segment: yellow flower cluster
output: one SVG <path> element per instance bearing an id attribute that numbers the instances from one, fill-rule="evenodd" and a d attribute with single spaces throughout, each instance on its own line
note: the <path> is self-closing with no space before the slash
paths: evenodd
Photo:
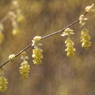
<path id="1" fill-rule="evenodd" d="M 81 33 L 81 37 L 80 37 L 82 44 L 82 48 L 83 46 L 86 50 L 87 49 L 91 46 L 91 42 L 89 41 L 91 38 L 88 33 L 89 32 L 86 28 L 82 30 Z M 86 22 L 87 19 L 88 21 L 88 18 L 84 18 L 84 17 L 88 12 L 88 15 L 94 14 L 95 16 L 95 9 L 93 9 L 94 4 L 90 5 L 92 6 L 87 6 L 85 9 L 86 13 L 85 14 L 80 16 L 79 19 L 79 24 L 83 26 Z"/>
<path id="2" fill-rule="evenodd" d="M 24 16 L 23 16 L 19 7 L 19 2 L 18 1 L 20 0 L 13 0 L 12 2 L 11 9 L 13 10 L 9 11 L 9 18 L 11 19 L 13 28 L 12 33 L 15 37 L 17 35 L 21 32 L 20 31 L 19 27 L 18 22 L 20 22 L 24 20 Z"/>
<path id="3" fill-rule="evenodd" d="M 38 42 L 41 40 L 41 36 L 35 36 L 32 41 L 32 47 L 33 45 L 35 49 L 36 48 L 42 44 Z"/>
<path id="4" fill-rule="evenodd" d="M 8 83 L 6 78 L 2 76 L 0 76 L 0 91 L 2 92 L 6 91 L 7 87 L 7 85 Z"/>
<path id="5" fill-rule="evenodd" d="M 80 15 L 79 20 L 79 24 L 83 26 L 84 24 L 85 26 L 86 20 L 88 20 L 88 18 L 84 18 L 84 15 Z"/>
<path id="6" fill-rule="evenodd" d="M 91 38 L 88 33 L 89 31 L 87 29 L 83 29 L 81 32 L 81 37 L 80 37 L 82 44 L 82 48 L 83 46 L 86 50 L 87 49 L 91 46 L 91 42 L 89 41 Z"/>
<path id="7" fill-rule="evenodd" d="M 13 28 L 12 33 L 14 36 L 18 35 L 20 31 L 17 20 L 16 21 L 17 15 L 16 16 L 15 12 L 11 11 L 9 12 L 10 20 L 11 18 Z"/>
<path id="8" fill-rule="evenodd" d="M 68 28 L 66 28 L 63 33 L 63 34 L 60 35 L 62 36 L 64 36 L 69 35 L 67 36 L 72 35 L 74 34 L 74 33 L 72 29 Z"/>
<path id="9" fill-rule="evenodd" d="M 37 36 L 35 37 L 34 38 L 32 41 L 32 47 L 33 45 L 35 49 L 33 49 L 33 53 L 32 57 L 34 58 L 33 63 L 37 65 L 42 63 L 41 59 L 43 58 L 42 52 L 44 51 L 38 47 L 43 44 L 39 43 L 40 39 L 41 41 L 41 36 Z"/>
<path id="10" fill-rule="evenodd" d="M 21 64 L 20 68 L 19 66 L 19 71 L 22 76 L 22 80 L 23 79 L 27 78 L 29 74 L 30 66 L 27 61 L 23 61 Z"/>
<path id="11" fill-rule="evenodd" d="M 71 57 L 74 56 L 75 52 L 74 54 L 75 48 L 73 47 L 74 43 L 70 38 L 67 38 L 67 40 L 65 42 L 67 48 L 64 50 L 67 51 L 67 56 Z"/>
<path id="12" fill-rule="evenodd" d="M 18 7 L 20 6 L 18 1 L 20 0 L 13 0 L 12 3 L 12 9 L 15 11 L 16 17 L 17 22 L 22 22 L 24 20 L 24 16 L 23 16 L 20 8 Z"/>
<path id="13" fill-rule="evenodd" d="M 63 36 L 67 35 L 68 37 L 65 42 L 67 48 L 64 50 L 67 51 L 67 56 L 71 57 L 74 56 L 75 52 L 74 54 L 75 48 L 73 47 L 74 43 L 70 38 L 70 35 L 73 35 L 74 33 L 72 29 L 68 28 L 66 28 L 63 33 L 63 34 L 60 35 Z"/>
<path id="14" fill-rule="evenodd" d="M 42 63 L 41 59 L 43 58 L 42 51 L 43 53 L 43 50 L 39 48 L 35 48 L 34 50 L 33 48 L 33 53 L 32 57 L 34 58 L 33 63 L 37 65 L 41 64 Z"/>

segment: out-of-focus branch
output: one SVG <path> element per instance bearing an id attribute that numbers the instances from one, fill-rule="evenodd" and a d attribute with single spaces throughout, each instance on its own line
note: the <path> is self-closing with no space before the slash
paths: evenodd
<path id="1" fill-rule="evenodd" d="M 9 17 L 8 13 L 4 18 L 1 19 L 0 23 L 4 23 Z"/>

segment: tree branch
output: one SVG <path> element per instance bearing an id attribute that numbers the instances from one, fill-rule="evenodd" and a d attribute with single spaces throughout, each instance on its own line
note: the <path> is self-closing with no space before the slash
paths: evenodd
<path id="1" fill-rule="evenodd" d="M 60 30 L 53 33 L 47 35 L 43 37 L 42 38 L 41 40 L 45 39 L 51 36 L 55 35 L 64 31 L 65 29 L 70 27 L 74 25 L 80 21 L 78 20 L 75 21 L 64 28 Z M 15 57 L 19 56 L 21 53 L 31 47 L 32 43 L 31 43 L 28 45 L 23 49 L 15 55 Z M 9 59 L 6 61 L 1 65 L 0 64 L 0 68 L 1 68 L 9 62 L 10 60 Z M 5 19 L 6 21 L 7 17 L 6 15 L 5 17 L 2 21 L 1 19 L 1 22 L 4 22 Z M 84 17 L 87 13 L 86 11 L 84 14 Z"/>

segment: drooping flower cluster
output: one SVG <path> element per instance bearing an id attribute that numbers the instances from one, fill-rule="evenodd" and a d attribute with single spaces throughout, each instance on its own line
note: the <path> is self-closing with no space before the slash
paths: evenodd
<path id="1" fill-rule="evenodd" d="M 70 57 L 74 56 L 75 52 L 74 54 L 75 48 L 73 47 L 74 43 L 70 38 L 67 38 L 67 40 L 65 42 L 67 48 L 64 50 L 67 51 L 67 56 L 71 56 Z"/>
<path id="2" fill-rule="evenodd" d="M 42 62 L 42 60 L 40 60 L 44 57 L 43 56 L 42 54 L 43 50 L 39 48 L 35 48 L 34 50 L 33 48 L 33 53 L 32 57 L 34 58 L 33 63 L 37 65 L 41 64 Z"/>
<path id="3" fill-rule="evenodd" d="M 18 22 L 22 22 L 24 19 L 24 17 L 21 11 L 19 3 L 19 0 L 14 0 L 12 1 L 11 10 L 14 10 L 11 12 L 13 12 L 17 21 Z"/>
<path id="4" fill-rule="evenodd" d="M 30 66 L 27 61 L 23 61 L 21 64 L 20 68 L 19 66 L 19 71 L 22 76 L 22 79 L 26 79 L 27 78 L 29 74 Z"/>
<path id="5" fill-rule="evenodd" d="M 7 86 L 8 82 L 6 78 L 2 75 L 4 75 L 4 72 L 2 68 L 0 70 L 0 90 L 1 92 L 5 92 L 7 90 Z"/>
<path id="6" fill-rule="evenodd" d="M 28 56 L 26 56 L 26 52 L 24 52 L 21 54 L 21 58 L 23 61 L 21 64 L 20 68 L 19 66 L 19 71 L 22 77 L 22 79 L 26 79 L 27 78 L 29 74 L 30 66 L 28 63 L 28 61 L 26 61 L 28 58 Z"/>
<path id="7" fill-rule="evenodd" d="M 7 85 L 8 83 L 6 78 L 2 76 L 0 76 L 0 91 L 2 92 L 6 91 L 7 87 Z"/>
<path id="8" fill-rule="evenodd" d="M 18 22 L 20 22 L 24 20 L 24 16 L 23 16 L 19 7 L 19 3 L 18 0 L 13 0 L 12 2 L 11 11 L 9 11 L 9 16 L 12 22 L 13 30 L 12 29 L 12 34 L 15 36 L 19 34 L 20 32 L 20 31 L 19 27 Z"/>
<path id="9" fill-rule="evenodd" d="M 86 28 L 82 30 L 81 33 L 81 37 L 80 37 L 82 44 L 82 48 L 83 46 L 86 50 L 87 49 L 91 46 L 91 42 L 89 41 L 91 38 L 88 33 L 89 33 L 89 32 Z"/>
<path id="10" fill-rule="evenodd" d="M 33 63 L 37 65 L 41 64 L 42 62 L 42 60 L 41 60 L 43 57 L 42 52 L 44 51 L 38 47 L 42 44 L 38 42 L 41 40 L 41 36 L 37 36 L 35 37 L 34 38 L 32 41 L 32 46 L 34 46 L 33 53 L 32 57 L 34 58 Z"/>
<path id="11" fill-rule="evenodd" d="M 73 35 L 74 33 L 72 29 L 68 28 L 67 29 L 66 28 L 61 36 L 69 35 L 68 36 L 68 37 L 65 42 L 67 48 L 64 50 L 67 51 L 67 56 L 71 57 L 74 56 L 75 52 L 74 54 L 75 48 L 73 47 L 74 43 L 70 38 L 70 35 Z"/>

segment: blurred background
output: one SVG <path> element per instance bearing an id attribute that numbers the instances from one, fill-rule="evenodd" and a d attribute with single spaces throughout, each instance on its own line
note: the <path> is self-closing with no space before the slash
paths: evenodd
<path id="1" fill-rule="evenodd" d="M 80 38 L 80 31 L 84 28 L 79 26 L 79 24 L 74 25 L 72 28 L 76 34 L 71 37 L 72 39 L 75 43 L 74 47 L 76 48 L 75 55 L 75 56 L 71 58 L 67 58 L 65 50 L 66 46 L 65 46 L 64 42 L 67 37 L 63 37 L 58 34 L 51 37 L 45 39 L 40 42 L 42 42 L 43 56 L 44 56 L 43 61 L 41 65 L 33 65 L 32 58 L 32 51 L 33 47 L 32 47 L 27 50 L 26 50 L 28 57 L 29 55 L 29 59 L 28 61 L 31 66 L 30 74 L 28 78 L 24 80 L 21 77 L 19 73 L 19 68 L 20 64 L 22 61 L 19 55 L 14 62 L 10 62 L 4 66 L 8 69 L 5 72 L 5 76 L 8 80 L 8 88 L 6 92 L 2 93 L 0 91 L 0 95 L 95 95 L 95 53 L 95 32 L 94 34 L 95 28 L 95 18 L 91 17 L 87 22 L 85 26 L 90 32 L 89 33 L 91 37 L 92 44 L 90 48 L 86 50 L 81 47 Z M 4 27 L 4 31 L 3 32 L 5 37 L 4 41 L 0 47 L 0 64 L 4 63 L 8 58 L 9 55 L 18 53 L 21 49 L 25 48 L 28 44 L 30 44 L 34 36 L 44 36 L 57 31 L 63 28 L 79 18 L 81 14 L 85 13 L 85 7 L 92 4 L 93 3 L 95 3 L 95 0 L 18 0 L 23 14 L 25 16 L 25 20 L 19 24 L 20 30 L 21 31 L 19 35 L 15 36 L 12 35 L 12 27 L 10 19 L 8 19 L 3 23 Z M 10 8 L 11 4 L 11 0 L 0 0 L 0 19 L 2 19 L 8 12 Z"/>

